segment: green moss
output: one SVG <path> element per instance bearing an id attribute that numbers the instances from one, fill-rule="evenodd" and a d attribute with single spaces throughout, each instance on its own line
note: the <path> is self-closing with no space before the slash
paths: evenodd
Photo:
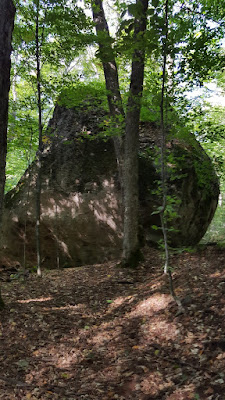
<path id="1" fill-rule="evenodd" d="M 215 189 L 214 185 L 211 184 L 216 181 L 215 180 L 215 173 L 212 167 L 211 161 L 208 159 L 204 159 L 206 160 L 195 160 L 194 162 L 194 166 L 197 178 L 199 188 L 204 188 L 207 190 L 203 193 L 211 194 Z"/>
<path id="2" fill-rule="evenodd" d="M 100 105 L 106 110 L 108 110 L 107 96 L 107 92 L 105 88 L 105 84 L 101 82 L 97 81 L 97 82 L 87 84 L 83 83 L 78 83 L 72 84 L 65 88 L 63 88 L 57 103 L 61 106 L 68 108 L 72 108 L 77 107 L 83 105 L 87 109 L 89 106 L 93 110 L 96 106 L 98 109 Z"/>

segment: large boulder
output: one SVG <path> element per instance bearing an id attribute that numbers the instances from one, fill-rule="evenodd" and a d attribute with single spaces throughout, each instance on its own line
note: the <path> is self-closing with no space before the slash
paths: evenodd
<path id="1" fill-rule="evenodd" d="M 122 217 L 123 209 L 115 155 L 112 139 L 108 138 L 102 127 L 106 118 L 104 110 L 100 107 L 93 112 L 85 105 L 68 109 L 63 106 L 56 106 L 53 117 L 49 124 L 47 133 L 44 138 L 45 144 L 42 165 L 41 220 L 41 238 L 42 262 L 45 267 L 55 267 L 58 256 L 61 266 L 72 266 L 90 263 L 101 263 L 107 260 L 120 257 L 122 249 Z M 190 140 L 172 139 L 167 144 L 168 155 L 167 170 L 170 228 L 169 239 L 172 246 L 188 246 L 196 244 L 204 235 L 216 209 L 219 191 L 218 181 L 210 159 L 192 135 Z M 6 195 L 4 225 L 4 244 L 1 254 L 1 261 L 6 264 L 10 260 L 23 262 L 25 249 L 27 265 L 36 265 L 35 244 L 35 192 L 37 172 L 37 165 L 34 161 L 16 187 Z M 155 212 L 161 204 L 159 162 L 158 164 L 159 130 L 155 123 L 140 123 L 140 223 L 144 240 L 148 242 L 160 240 L 161 234 L 159 215 Z"/>

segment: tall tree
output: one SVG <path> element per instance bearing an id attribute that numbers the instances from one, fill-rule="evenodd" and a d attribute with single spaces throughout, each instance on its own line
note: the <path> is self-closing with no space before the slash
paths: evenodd
<path id="1" fill-rule="evenodd" d="M 123 134 L 122 128 L 124 120 L 124 112 L 120 90 L 117 65 L 115 58 L 115 53 L 112 44 L 113 41 L 110 35 L 108 25 L 103 7 L 102 0 L 92 1 L 92 5 L 93 21 L 94 21 L 97 35 L 97 40 L 99 47 L 99 57 L 102 63 L 107 91 L 108 103 L 113 125 L 117 134 L 114 137 L 114 145 L 117 159 L 120 181 L 121 187 L 123 188 Z"/>
<path id="2" fill-rule="evenodd" d="M 11 64 L 10 57 L 12 49 L 11 42 L 12 38 L 12 34 L 14 23 L 15 8 L 12 0 L 0 0 L 0 71 L 0 245 L 1 243 L 2 226 L 3 206 L 4 198 L 5 176 L 5 171 L 7 148 L 7 136 L 8 114 L 8 105 L 10 82 L 10 70 Z M 0 309 L 5 305 L 3 301 L 0 292 Z"/>
<path id="3" fill-rule="evenodd" d="M 138 178 L 138 170 L 139 124 L 142 92 L 143 88 L 145 47 L 144 36 L 146 29 L 146 25 L 148 4 L 148 0 L 136 0 L 136 4 L 133 8 L 134 19 L 133 40 L 134 44 L 133 49 L 132 64 L 132 68 L 130 80 L 130 87 L 125 119 L 121 98 L 115 54 L 112 44 L 113 40 L 110 35 L 103 7 L 102 0 L 96 0 L 92 2 L 93 19 L 96 27 L 97 37 L 99 48 L 99 56 L 102 62 L 105 77 L 106 87 L 108 91 L 108 100 L 110 113 L 115 118 L 122 128 L 117 131 L 119 135 L 114 142 L 118 161 L 121 168 L 124 208 L 124 229 L 123 252 L 123 264 L 126 265 L 134 266 L 138 263 L 140 254 L 138 235 L 139 219 Z M 125 124 L 125 129 L 124 150 L 122 143 L 124 122 Z"/>
<path id="4" fill-rule="evenodd" d="M 40 228 L 41 206 L 41 178 L 42 156 L 42 146 L 43 148 L 42 133 L 43 129 L 42 122 L 42 109 L 41 86 L 41 64 L 40 66 L 41 58 L 41 43 L 43 39 L 44 26 L 42 26 L 42 34 L 41 38 L 39 33 L 40 27 L 39 19 L 40 9 L 40 1 L 38 0 L 35 2 L 36 10 L 36 20 L 35 39 L 36 47 L 35 51 L 36 55 L 36 70 L 37 92 L 38 119 L 39 144 L 38 147 L 38 155 L 37 166 L 38 172 L 37 172 L 36 195 L 36 241 L 37 263 L 37 275 L 40 276 L 42 275 L 41 270 L 41 251 Z"/>
<path id="5" fill-rule="evenodd" d="M 123 251 L 123 260 L 124 264 L 134 266 L 138 263 L 140 258 L 139 237 L 139 199 L 138 164 L 139 142 L 139 126 L 140 118 L 141 100 L 143 89 L 144 70 L 145 60 L 145 44 L 144 37 L 146 29 L 148 0 L 136 0 L 133 40 L 134 40 L 134 49 L 132 59 L 132 68 L 130 82 L 130 88 L 126 113 L 125 134 L 125 146 L 123 175 L 124 185 L 124 228 Z"/>

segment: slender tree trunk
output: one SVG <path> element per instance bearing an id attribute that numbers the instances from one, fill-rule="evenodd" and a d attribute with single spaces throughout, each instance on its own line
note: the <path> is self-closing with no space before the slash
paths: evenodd
<path id="1" fill-rule="evenodd" d="M 124 132 L 123 127 L 124 113 L 121 96 L 119 85 L 118 72 L 113 49 L 112 46 L 112 37 L 111 39 L 102 3 L 102 0 L 94 0 L 92 3 L 93 20 L 95 24 L 99 48 L 99 55 L 102 62 L 104 72 L 109 108 L 113 121 L 114 126 L 117 133 L 113 139 L 117 160 L 120 180 L 121 188 L 123 185 L 122 173 L 123 165 L 123 134 Z"/>
<path id="2" fill-rule="evenodd" d="M 4 198 L 5 176 L 6 157 L 7 151 L 7 136 L 8 114 L 8 100 L 10 84 L 10 70 L 11 64 L 10 57 L 12 49 L 11 45 L 12 35 L 14 24 L 15 8 L 13 2 L 10 0 L 0 0 L 0 247 L 2 240 L 2 222 L 3 210 Z M 0 309 L 4 308 L 4 303 L 0 293 Z"/>
<path id="3" fill-rule="evenodd" d="M 171 295 L 176 302 L 181 312 L 185 312 L 184 311 L 182 304 L 180 300 L 176 295 L 174 287 L 172 274 L 171 269 L 169 265 L 169 251 L 167 229 L 167 219 L 165 215 L 167 204 L 167 184 L 166 157 L 166 133 L 167 128 L 164 121 L 164 110 L 165 106 L 164 104 L 166 84 L 166 67 L 167 63 L 168 41 L 168 31 L 169 23 L 168 19 L 169 7 L 169 0 L 165 0 L 165 33 L 163 47 L 163 60 L 162 77 L 161 100 L 160 108 L 161 120 L 161 176 L 162 198 L 162 208 L 160 213 L 161 225 L 163 234 L 165 254 L 165 258 L 164 273 L 169 275 L 169 286 Z"/>
<path id="4" fill-rule="evenodd" d="M 146 25 L 148 4 L 148 0 L 137 0 L 136 3 L 139 14 L 135 20 L 134 37 L 135 49 L 133 55 L 132 68 L 130 84 L 130 89 L 127 107 L 125 135 L 125 151 L 123 177 L 124 181 L 124 231 L 123 254 L 123 261 L 124 265 L 135 267 L 138 263 L 141 257 L 139 241 L 139 202 L 138 163 L 139 141 L 139 128 L 141 101 L 143 86 L 145 49 L 144 42 L 144 36 L 146 29 Z"/>
<path id="5" fill-rule="evenodd" d="M 168 31 L 168 0 L 166 0 L 165 7 L 165 34 L 163 46 L 163 57 L 162 80 L 161 97 L 160 110 L 160 114 L 161 118 L 160 122 L 161 134 L 161 177 L 162 199 L 162 208 L 160 213 L 160 217 L 163 236 L 165 252 L 165 260 L 164 273 L 168 273 L 169 263 L 169 252 L 167 232 L 167 221 L 165 215 L 167 204 L 167 192 L 166 169 L 166 129 L 164 121 L 164 101 L 165 95 L 166 75 L 167 53 Z"/>
<path id="6" fill-rule="evenodd" d="M 41 86 L 40 57 L 40 53 L 39 30 L 39 20 L 40 4 L 38 0 L 36 4 L 36 67 L 37 89 L 37 95 L 38 113 L 39 139 L 38 155 L 37 166 L 37 172 L 36 195 L 36 240 L 37 262 L 37 275 L 41 277 L 41 250 L 40 229 L 41 205 L 41 180 L 42 158 L 42 149 L 43 145 L 42 140 L 42 113 L 41 90 Z"/>

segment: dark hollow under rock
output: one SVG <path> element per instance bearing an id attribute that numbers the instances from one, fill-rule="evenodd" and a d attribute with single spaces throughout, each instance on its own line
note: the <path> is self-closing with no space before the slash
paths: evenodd
<path id="1" fill-rule="evenodd" d="M 105 118 L 105 112 L 99 108 L 97 112 L 92 112 L 86 105 L 70 109 L 60 106 L 56 106 L 53 117 L 49 124 L 42 164 L 41 231 L 42 264 L 46 267 L 56 267 L 56 258 L 60 258 L 60 265 L 66 267 L 86 264 L 101 263 L 121 256 L 122 246 L 122 201 L 116 161 L 112 139 L 107 139 L 103 131 L 101 137 L 96 136 L 103 130 L 99 127 Z M 170 226 L 169 239 L 172 246 L 186 246 L 195 245 L 204 235 L 216 209 L 219 191 L 218 180 L 210 160 L 198 142 L 191 136 L 189 141 L 174 139 L 167 143 L 168 158 L 167 169 L 169 203 L 173 204 Z M 37 171 L 37 166 L 35 161 L 21 179 L 16 188 L 7 194 L 5 204 L 4 229 L 4 241 L 1 253 L 1 262 L 6 264 L 10 260 L 24 262 L 24 242 L 26 253 L 26 265 L 31 266 L 36 265 L 35 244 L 35 190 Z M 159 214 L 153 214 L 161 204 L 159 185 L 160 175 L 157 164 L 159 140 L 159 130 L 154 123 L 140 123 L 140 223 L 145 242 L 157 242 L 161 236 L 160 225 Z"/>

